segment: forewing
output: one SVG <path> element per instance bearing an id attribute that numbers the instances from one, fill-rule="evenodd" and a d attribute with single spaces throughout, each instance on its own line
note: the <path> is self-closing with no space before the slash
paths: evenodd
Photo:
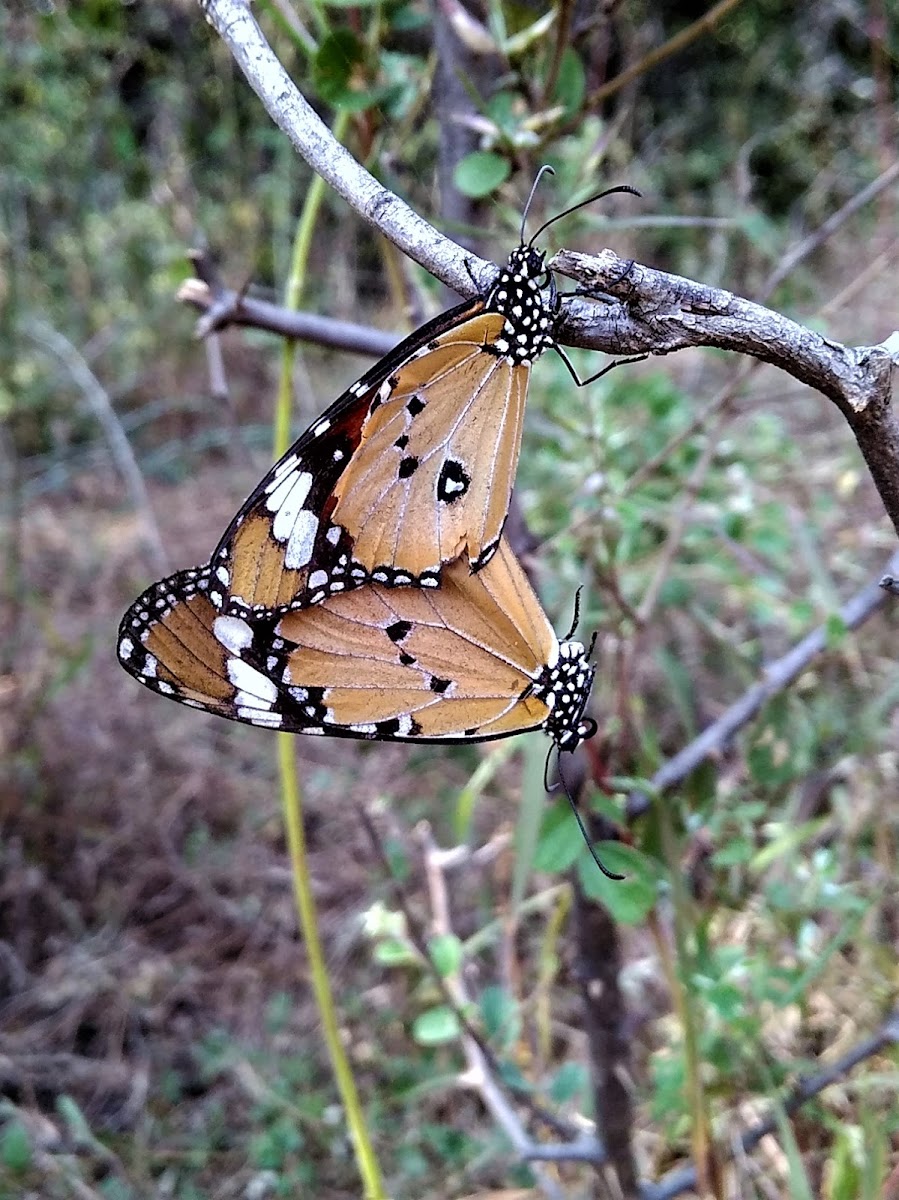
<path id="1" fill-rule="evenodd" d="M 225 613 L 264 615 L 307 606 L 371 580 L 393 586 L 436 586 L 442 565 L 467 552 L 472 568 L 478 570 L 496 549 L 506 515 L 519 454 L 529 368 L 495 352 L 504 328 L 504 317 L 480 311 L 480 300 L 439 317 L 392 352 L 320 417 L 266 476 L 236 516 L 213 556 L 212 603 Z"/>
<path id="2" fill-rule="evenodd" d="M 507 512 L 519 454 L 529 367 L 497 354 L 494 347 L 505 326 L 500 315 L 486 312 L 463 322 L 384 383 L 384 396 L 366 424 L 360 445 L 336 487 L 335 522 L 352 534 L 354 559 L 377 581 L 393 582 L 391 572 L 406 572 L 414 579 L 438 572 L 443 564 L 466 552 L 475 570 L 486 562 L 497 546 Z"/>

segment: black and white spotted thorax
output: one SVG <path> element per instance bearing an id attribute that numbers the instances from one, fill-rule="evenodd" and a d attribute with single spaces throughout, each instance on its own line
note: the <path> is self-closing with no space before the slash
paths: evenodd
<path id="1" fill-rule="evenodd" d="M 544 267 L 545 253 L 523 244 L 512 251 L 507 266 L 501 272 L 486 298 L 486 309 L 505 316 L 505 323 L 501 334 L 491 346 L 485 347 L 491 352 L 521 364 L 529 364 L 556 344 L 554 332 L 558 309 L 558 300 L 551 274 Z"/>
<path id="2" fill-rule="evenodd" d="M 596 730 L 596 723 L 583 715 L 589 698 L 596 667 L 589 660 L 588 651 L 580 641 L 567 640 L 560 643 L 558 657 L 554 665 L 547 665 L 534 686 L 533 693 L 544 702 L 551 711 L 544 726 L 560 750 L 573 751 L 584 740 L 592 736 Z"/>

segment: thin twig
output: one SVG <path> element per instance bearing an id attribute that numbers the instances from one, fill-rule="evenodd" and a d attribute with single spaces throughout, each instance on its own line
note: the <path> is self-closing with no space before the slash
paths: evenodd
<path id="1" fill-rule="evenodd" d="M 374 357 L 381 357 L 396 345 L 403 335 L 313 314 L 289 310 L 277 304 L 225 289 L 220 296 L 214 297 L 209 285 L 200 279 L 188 279 L 179 287 L 176 298 L 202 311 L 204 315 L 198 323 L 197 334 L 202 337 L 210 329 L 219 329 L 231 324 L 262 329 L 279 335 Z"/>
<path id="2" fill-rule="evenodd" d="M 358 804 L 356 811 L 389 883 L 396 903 L 403 914 L 409 936 L 423 963 L 430 969 L 431 977 L 467 1035 L 476 1042 L 492 1074 L 498 1078 L 501 1074 L 501 1066 L 490 1047 L 470 1022 L 464 1009 L 459 1006 L 445 979 L 435 969 L 429 952 L 427 935 L 422 924 L 409 905 L 404 891 L 393 875 L 390 861 L 385 851 L 378 831 L 364 806 Z M 474 853 L 466 845 L 444 850 L 431 843 L 432 865 L 445 875 L 447 871 L 458 868 L 465 862 L 481 862 L 492 855 L 498 846 L 507 846 L 508 838 L 503 834 Z M 506 1087 L 529 1113 L 559 1136 L 578 1140 L 579 1145 L 584 1145 L 577 1128 L 535 1102 L 532 1095 L 507 1081 Z M 591 1139 L 592 1154 L 602 1161 L 602 1147 L 596 1140 Z M 446 923 L 450 918 L 445 913 Z"/>
<path id="3" fill-rule="evenodd" d="M 720 752 L 736 733 L 753 719 L 766 702 L 792 684 L 828 646 L 827 628 L 822 624 L 785 654 L 768 665 L 759 681 L 754 684 L 711 725 L 659 769 L 650 781 L 655 794 L 659 794 L 682 782 L 693 770 L 709 757 Z M 879 583 L 869 583 L 839 610 L 839 616 L 848 630 L 856 630 L 888 601 L 889 596 Z M 638 791 L 629 795 L 626 811 L 628 820 L 633 820 L 645 813 L 651 802 L 648 796 Z M 899 574 L 899 550 L 886 565 L 884 575 Z"/>
<path id="4" fill-rule="evenodd" d="M 42 320 L 32 319 L 24 324 L 24 329 L 34 342 L 48 350 L 60 360 L 79 389 L 106 439 L 111 456 L 129 491 L 133 508 L 141 516 L 152 567 L 158 575 L 165 574 L 168 568 L 167 556 L 142 474 L 109 396 L 82 356 L 73 344 L 59 332 Z"/>
<path id="5" fill-rule="evenodd" d="M 633 80 L 643 75 L 670 57 L 678 53 L 721 21 L 742 0 L 719 0 L 719 3 L 702 16 L 659 47 L 648 53 L 638 62 L 592 92 L 586 102 L 587 107 L 593 108 L 628 85 Z"/>
<path id="6" fill-rule="evenodd" d="M 461 1040 L 468 1067 L 462 1079 L 463 1083 L 477 1091 L 496 1124 L 503 1130 L 517 1153 L 523 1158 L 530 1158 L 536 1147 L 527 1134 L 517 1114 L 506 1099 L 492 1074 L 480 1045 L 463 1030 Z M 445 876 L 439 865 L 439 851 L 427 827 L 423 825 L 419 830 L 424 854 L 425 874 L 434 922 L 434 932 L 438 935 L 448 935 L 453 932 L 448 918 L 449 900 Z M 538 1185 L 549 1200 L 563 1200 L 563 1193 L 553 1178 L 534 1161 L 532 1169 Z M 471 1003 L 460 972 L 455 972 L 444 979 L 457 1008 L 463 1009 Z"/>
<path id="7" fill-rule="evenodd" d="M 200 0 L 203 9 L 269 113 L 307 163 L 364 218 L 431 273 L 465 297 L 475 293 L 472 275 L 480 287 L 489 286 L 497 269 L 446 238 L 364 169 L 330 132 L 299 91 L 269 45 L 245 0 Z"/>
<path id="8" fill-rule="evenodd" d="M 899 1010 L 890 1014 L 876 1033 L 866 1038 L 835 1063 L 814 1075 L 800 1081 L 781 1104 L 781 1110 L 789 1116 L 796 1112 L 808 1101 L 839 1080 L 862 1062 L 899 1042 Z M 657 1184 L 643 1187 L 643 1200 L 667 1200 L 695 1188 L 697 1180 L 696 1168 L 692 1166 L 673 1171 Z M 744 1153 L 752 1149 L 766 1136 L 778 1130 L 778 1118 L 772 1114 L 743 1134 L 736 1147 Z"/>
<path id="9" fill-rule="evenodd" d="M 824 243 L 850 218 L 899 179 L 899 159 L 855 195 L 811 233 L 788 252 L 765 282 L 760 291 L 760 299 L 767 299 L 795 267 Z"/>

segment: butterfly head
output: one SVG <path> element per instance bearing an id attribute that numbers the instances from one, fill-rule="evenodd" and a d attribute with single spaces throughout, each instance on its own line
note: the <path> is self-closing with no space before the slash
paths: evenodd
<path id="1" fill-rule="evenodd" d="M 554 665 L 545 669 L 544 676 L 537 688 L 550 710 L 545 727 L 560 751 L 574 751 L 581 742 L 592 737 L 597 731 L 596 721 L 583 715 L 589 698 L 596 668 L 590 661 L 592 645 L 588 648 L 577 640 L 565 640 L 559 644 L 559 655 Z"/>
<path id="2" fill-rule="evenodd" d="M 505 319 L 501 334 L 488 349 L 500 357 L 507 358 L 516 364 L 529 365 L 545 351 L 555 345 L 554 331 L 558 309 L 558 298 L 552 274 L 545 269 L 545 253 L 523 243 L 512 251 L 507 265 L 500 273 L 485 299 L 485 309 L 502 315 Z"/>

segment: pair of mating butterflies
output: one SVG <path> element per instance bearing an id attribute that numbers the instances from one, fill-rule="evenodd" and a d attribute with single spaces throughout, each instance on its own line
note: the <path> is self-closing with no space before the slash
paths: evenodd
<path id="1" fill-rule="evenodd" d="M 208 565 L 178 573 L 146 590 L 127 611 L 119 629 L 118 654 L 124 668 L 148 688 L 187 705 L 260 726 L 297 733 L 384 740 L 470 742 L 544 729 L 561 750 L 570 751 L 597 729 L 584 713 L 595 671 L 584 645 L 569 638 L 560 643 L 502 533 L 517 467 L 530 366 L 554 341 L 560 302 L 542 254 L 523 238 L 520 243 L 490 289 L 422 326 L 351 386 L 300 438 L 263 479 L 228 527 Z"/>

